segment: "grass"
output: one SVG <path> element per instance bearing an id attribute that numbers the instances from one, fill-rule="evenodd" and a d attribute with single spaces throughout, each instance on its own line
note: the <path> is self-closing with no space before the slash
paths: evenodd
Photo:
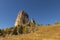
<path id="1" fill-rule="evenodd" d="M 60 24 L 56 25 L 52 25 L 42 26 L 37 26 L 36 29 L 32 32 L 28 34 L 26 34 L 14 35 L 8 36 L 8 35 L 5 37 L 0 37 L 0 40 L 60 40 Z"/>

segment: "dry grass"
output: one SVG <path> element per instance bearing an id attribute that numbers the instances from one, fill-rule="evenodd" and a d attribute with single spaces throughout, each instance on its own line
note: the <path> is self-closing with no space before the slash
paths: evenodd
<path id="1" fill-rule="evenodd" d="M 5 38 L 0 37 L 0 40 L 60 40 L 60 24 L 56 25 L 48 26 L 39 27 L 41 26 L 36 27 L 35 31 L 28 34 L 16 35 L 17 36 L 12 35 L 14 36 L 9 36 L 3 37 Z"/>

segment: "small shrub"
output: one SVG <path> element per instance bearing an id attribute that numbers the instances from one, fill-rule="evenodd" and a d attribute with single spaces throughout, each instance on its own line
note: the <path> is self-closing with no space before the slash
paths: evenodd
<path id="1" fill-rule="evenodd" d="M 23 29 L 24 33 L 29 33 L 29 29 L 26 25 Z"/>
<path id="2" fill-rule="evenodd" d="M 21 34 L 23 34 L 23 26 L 21 25 L 19 26 L 18 27 L 18 32 Z"/>
<path id="3" fill-rule="evenodd" d="M 15 28 L 17 27 L 13 28 L 12 35 L 17 35 L 18 33 L 17 32 L 17 28 Z"/>
<path id="4" fill-rule="evenodd" d="M 2 30 L 0 28 L 0 36 L 2 36 Z"/>

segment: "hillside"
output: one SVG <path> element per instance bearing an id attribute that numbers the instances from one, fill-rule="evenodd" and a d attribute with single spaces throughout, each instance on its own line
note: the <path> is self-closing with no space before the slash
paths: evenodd
<path id="1" fill-rule="evenodd" d="M 0 40 L 60 40 L 60 24 L 56 25 L 51 25 L 41 26 L 37 26 L 34 31 L 30 32 L 32 33 L 24 34 L 17 35 L 9 36 L 8 35 L 5 37 L 0 37 Z"/>
<path id="2" fill-rule="evenodd" d="M 36 24 L 35 20 L 33 19 L 29 20 L 29 18 L 28 14 L 24 11 L 19 11 L 18 15 L 15 22 L 14 26 L 10 28 L 5 28 L 1 30 L 0 28 L 0 40 L 60 40 L 60 24 L 57 20 L 54 24 L 42 25 L 44 24 Z"/>

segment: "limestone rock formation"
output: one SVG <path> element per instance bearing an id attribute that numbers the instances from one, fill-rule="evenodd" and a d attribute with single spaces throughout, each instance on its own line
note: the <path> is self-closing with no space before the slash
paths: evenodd
<path id="1" fill-rule="evenodd" d="M 14 25 L 15 27 L 21 24 L 26 24 L 27 22 L 28 24 L 29 18 L 28 14 L 24 11 L 22 10 L 23 11 L 19 11 L 17 18 Z"/>
<path id="2" fill-rule="evenodd" d="M 32 23 L 36 24 L 35 23 L 35 21 L 32 17 L 31 22 Z"/>

